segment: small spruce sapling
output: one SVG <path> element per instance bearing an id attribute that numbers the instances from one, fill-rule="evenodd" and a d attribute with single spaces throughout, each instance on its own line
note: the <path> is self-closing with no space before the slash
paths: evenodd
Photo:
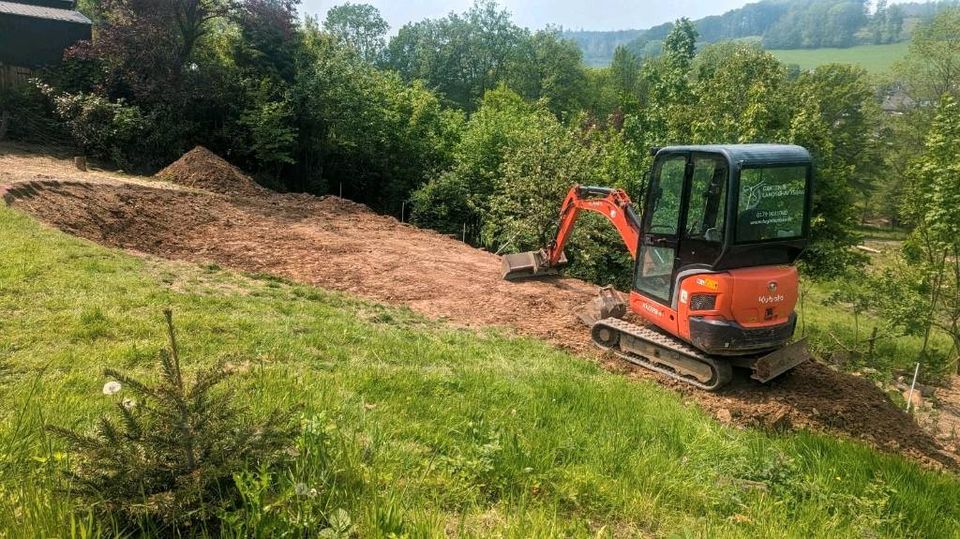
<path id="1" fill-rule="evenodd" d="M 275 411 L 259 421 L 238 403 L 231 390 L 214 390 L 229 374 L 222 363 L 198 372 L 189 383 L 182 371 L 171 311 L 164 310 L 169 348 L 161 351 L 159 359 L 160 375 L 158 382 L 146 383 L 111 369 L 103 372 L 113 380 L 104 387 L 104 394 L 118 396 L 116 418 L 102 416 L 92 433 L 87 434 L 56 426 L 47 426 L 48 431 L 66 440 L 75 454 L 74 464 L 68 472 L 72 492 L 100 513 L 135 524 L 149 522 L 162 526 L 182 527 L 211 522 L 221 510 L 235 504 L 240 498 L 233 477 L 244 470 L 265 465 L 274 466 L 287 459 L 297 431 L 293 410 Z"/>

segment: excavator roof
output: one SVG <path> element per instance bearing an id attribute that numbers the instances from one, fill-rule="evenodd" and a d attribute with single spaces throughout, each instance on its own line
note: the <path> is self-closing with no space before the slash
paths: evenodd
<path id="1" fill-rule="evenodd" d="M 805 148 L 796 145 L 776 144 L 733 144 L 729 145 L 698 145 L 672 146 L 661 148 L 657 153 L 694 152 L 719 153 L 725 155 L 729 162 L 739 164 L 806 163 L 811 161 L 811 156 Z"/>

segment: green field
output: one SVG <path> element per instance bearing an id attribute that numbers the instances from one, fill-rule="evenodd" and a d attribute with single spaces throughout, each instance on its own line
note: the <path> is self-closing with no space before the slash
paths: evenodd
<path id="1" fill-rule="evenodd" d="M 952 475 L 926 471 L 899 457 L 881 454 L 860 444 L 811 433 L 782 434 L 723 426 L 671 390 L 604 371 L 597 365 L 534 340 L 513 338 L 493 331 L 468 331 L 425 320 L 412 313 L 269 278 L 241 275 L 214 267 L 137 258 L 50 230 L 19 213 L 0 207 L 0 443 L 0 537 L 109 536 L 134 531 L 91 517 L 89 510 L 70 497 L 62 471 L 72 459 L 61 441 L 44 433 L 46 423 L 88 430 L 117 400 L 101 393 L 104 366 L 152 377 L 157 352 L 164 344 L 161 308 L 174 309 L 183 358 L 188 372 L 224 358 L 239 368 L 230 382 L 253 411 L 304 403 L 301 456 L 323 450 L 324 466 L 298 461 L 289 469 L 249 470 L 262 488 L 255 499 L 224 517 L 244 524 L 247 538 L 297 529 L 308 515 L 318 527 L 333 510 L 345 509 L 359 537 L 498 536 L 515 537 L 672 535 L 721 537 L 878 536 L 955 537 L 960 533 L 960 482 Z M 318 496 L 304 499 L 293 494 L 298 483 L 317 489 Z"/>
<path id="2" fill-rule="evenodd" d="M 905 57 L 909 48 L 909 42 L 904 42 L 885 45 L 865 45 L 842 49 L 834 48 L 783 50 L 770 50 L 778 59 L 788 64 L 797 64 L 803 69 L 811 69 L 823 64 L 834 63 L 846 63 L 859 65 L 871 73 L 882 73 L 887 71 L 898 61 Z"/>

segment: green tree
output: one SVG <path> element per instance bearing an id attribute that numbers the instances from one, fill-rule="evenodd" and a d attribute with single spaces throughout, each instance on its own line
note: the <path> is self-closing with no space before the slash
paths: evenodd
<path id="1" fill-rule="evenodd" d="M 925 321 L 927 337 L 932 328 L 938 328 L 952 337 L 954 355 L 960 350 L 960 213 L 956 212 L 960 205 L 960 161 L 957 157 L 960 153 L 960 104 L 951 95 L 945 95 L 940 101 L 921 154 L 915 159 L 908 173 L 909 183 L 905 212 L 914 228 L 906 249 L 908 261 L 921 269 L 927 293 L 928 316 Z"/>
<path id="2" fill-rule="evenodd" d="M 443 109 L 439 98 L 420 84 L 407 85 L 393 72 L 382 71 L 366 62 L 331 36 L 313 28 L 305 31 L 305 45 L 297 80 L 292 90 L 291 100 L 295 103 L 298 129 L 302 143 L 298 153 L 314 190 L 339 192 L 341 185 L 346 196 L 398 215 L 408 193 L 450 166 L 450 153 L 459 136 L 462 114 L 457 111 Z"/>
<path id="3" fill-rule="evenodd" d="M 898 41 L 902 32 L 904 17 L 903 9 L 898 5 L 889 6 L 887 0 L 878 0 L 876 4 L 874 13 L 871 17 L 868 26 L 869 33 L 874 44 L 881 44 L 892 43 Z"/>
<path id="4" fill-rule="evenodd" d="M 789 126 L 790 110 L 786 92 L 788 84 L 784 66 L 770 54 L 755 46 L 740 44 L 725 44 L 712 47 L 704 51 L 702 58 L 698 58 L 692 92 L 692 103 L 686 115 L 689 128 L 689 143 L 744 143 L 783 140 Z M 711 54 L 719 50 L 723 54 Z"/>
<path id="5" fill-rule="evenodd" d="M 636 99 L 641 90 L 640 85 L 640 69 L 641 65 L 639 60 L 629 49 L 624 46 L 619 46 L 614 52 L 613 58 L 609 69 L 610 71 L 611 84 L 621 100 L 628 99 Z"/>
<path id="6" fill-rule="evenodd" d="M 830 127 L 829 134 L 832 147 L 831 162 L 819 162 L 818 166 L 823 172 L 818 175 L 818 184 L 839 180 L 850 186 L 857 194 L 865 209 L 881 175 L 885 174 L 880 133 L 880 111 L 874 88 L 865 70 L 852 65 L 828 64 L 802 74 L 795 83 L 799 92 L 808 94 L 817 101 L 819 111 L 825 125 Z M 848 204 L 850 200 L 844 200 L 837 203 Z"/>
<path id="7" fill-rule="evenodd" d="M 247 77 L 258 79 L 269 77 L 277 81 L 291 82 L 294 77 L 296 57 L 300 43 L 297 15 L 297 10 L 300 0 L 239 0 L 233 12 L 233 20 L 239 30 L 239 34 L 233 43 L 233 60 L 239 68 Z"/>
<path id="8" fill-rule="evenodd" d="M 841 161 L 835 158 L 835 145 L 831 137 L 830 125 L 826 123 L 819 99 L 812 91 L 801 89 L 794 97 L 797 107 L 792 116 L 787 140 L 805 147 L 811 151 L 815 165 L 815 183 L 813 209 L 811 220 L 811 243 L 803 254 L 802 267 L 807 275 L 823 279 L 840 276 L 852 266 L 863 265 L 864 256 L 856 253 L 851 248 L 859 242 L 859 237 L 854 231 L 856 216 L 853 191 L 849 183 L 849 172 Z"/>
<path id="9" fill-rule="evenodd" d="M 549 243 L 556 233 L 557 218 L 561 202 L 572 185 L 594 183 L 591 150 L 578 140 L 577 134 L 569 132 L 560 124 L 548 118 L 521 131 L 517 142 L 506 148 L 491 197 L 484 227 L 484 235 L 489 245 L 502 245 L 510 241 L 519 250 L 537 249 Z M 536 120 L 536 116 L 530 116 L 524 120 Z"/>
<path id="10" fill-rule="evenodd" d="M 469 10 L 462 14 L 452 13 L 441 19 L 421 21 L 403 26 L 389 44 L 387 65 L 398 71 L 406 81 L 423 79 L 429 88 L 434 88 L 457 106 L 466 110 L 475 110 L 479 97 L 508 78 L 522 53 L 525 40 L 529 39 L 529 32 L 517 26 L 511 21 L 510 14 L 491 0 L 477 0 Z"/>
<path id="11" fill-rule="evenodd" d="M 949 94 L 956 98 L 960 96 L 960 6 L 941 11 L 929 23 L 920 25 L 914 32 L 908 56 L 897 68 L 899 77 L 906 83 L 906 91 L 917 105 L 921 107 L 935 102 L 944 94 Z M 927 116 L 925 123 L 930 122 Z"/>
<path id="12" fill-rule="evenodd" d="M 530 104 L 514 91 L 502 85 L 485 93 L 478 109 L 466 123 L 459 143 L 453 151 L 454 164 L 449 173 L 433 179 L 414 196 L 414 219 L 418 224 L 447 233 L 460 233 L 466 223 L 475 237 L 482 225 L 483 216 L 488 215 L 490 199 L 496 189 L 496 184 L 506 152 L 511 148 L 519 146 L 543 125 L 556 121 L 548 110 L 541 104 Z M 446 194 L 455 194 L 456 198 L 447 198 Z"/>
<path id="13" fill-rule="evenodd" d="M 376 7 L 368 4 L 353 4 L 349 2 L 334 7 L 329 10 L 323 23 L 323 28 L 342 42 L 356 50 L 360 56 L 368 62 L 373 63 L 380 60 L 386 45 L 386 36 L 389 26 Z"/>
<path id="14" fill-rule="evenodd" d="M 271 95 L 269 82 L 265 80 L 261 82 L 257 100 L 240 116 L 240 122 L 249 133 L 249 149 L 260 169 L 270 171 L 274 181 L 279 180 L 283 166 L 295 164 L 294 154 L 298 137 L 297 129 L 293 125 L 293 114 L 292 105 L 285 95 L 275 100 Z"/>
<path id="15" fill-rule="evenodd" d="M 696 44 L 699 34 L 694 25 L 688 18 L 684 17 L 675 22 L 673 28 L 667 36 L 663 44 L 663 53 L 670 65 L 679 71 L 684 72 L 688 71 L 691 63 L 696 53 Z"/>
<path id="16" fill-rule="evenodd" d="M 574 128 L 566 128 L 546 116 L 534 129 L 525 130 L 519 144 L 506 149 L 483 228 L 485 243 L 497 248 L 521 251 L 541 248 L 556 237 L 560 206 L 570 188 L 576 184 L 594 184 L 621 185 L 632 178 L 611 178 L 604 174 L 619 168 L 621 155 L 614 155 L 619 148 L 613 144 L 605 145 L 606 136 Z M 567 274 L 598 283 L 628 287 L 631 278 L 632 260 L 626 247 L 613 226 L 604 217 L 588 212 L 582 212 L 568 244 L 567 254 L 570 261 Z"/>
<path id="17" fill-rule="evenodd" d="M 523 45 L 524 52 L 518 56 L 507 79 L 508 84 L 529 99 L 546 98 L 549 109 L 559 116 L 573 116 L 582 109 L 587 99 L 587 80 L 580 50 L 573 41 L 562 39 L 558 31 L 544 30 L 536 33 Z"/>

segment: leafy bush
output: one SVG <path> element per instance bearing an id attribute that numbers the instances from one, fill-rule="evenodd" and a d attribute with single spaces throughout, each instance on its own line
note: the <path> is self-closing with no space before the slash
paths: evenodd
<path id="1" fill-rule="evenodd" d="M 91 434 L 49 425 L 48 430 L 66 440 L 76 454 L 74 465 L 68 473 L 73 482 L 72 491 L 101 513 L 131 524 L 150 523 L 178 528 L 210 522 L 223 510 L 241 499 L 234 476 L 251 466 L 274 465 L 285 461 L 296 432 L 290 411 L 277 411 L 258 421 L 237 405 L 232 392 L 214 390 L 229 375 L 222 363 L 197 373 L 192 383 L 186 381 L 182 373 L 171 313 L 168 309 L 165 313 L 170 348 L 159 353 L 160 380 L 155 383 L 145 383 L 109 368 L 104 373 L 114 379 L 104 386 L 104 393 L 110 395 L 131 394 L 119 398 L 116 407 L 117 418 L 102 417 Z"/>
<path id="2" fill-rule="evenodd" d="M 7 138 L 20 141 L 47 145 L 69 143 L 71 138 L 69 132 L 50 110 L 49 100 L 34 85 L 14 85 L 0 90 L 0 124 L 5 123 L 6 132 L 0 133 L 0 138 Z"/>
<path id="3" fill-rule="evenodd" d="M 113 101 L 95 94 L 73 94 L 65 92 L 57 94 L 47 86 L 44 91 L 52 97 L 56 114 L 69 125 L 70 131 L 77 146 L 90 155 L 107 159 L 124 168 L 134 168 L 138 154 L 137 149 L 151 132 L 152 122 L 137 105 L 129 105 L 122 99 Z"/>

